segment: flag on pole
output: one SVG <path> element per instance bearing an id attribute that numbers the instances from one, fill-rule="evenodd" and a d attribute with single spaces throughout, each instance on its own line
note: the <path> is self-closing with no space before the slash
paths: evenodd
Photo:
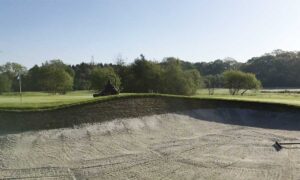
<path id="1" fill-rule="evenodd" d="M 21 77 L 21 73 L 19 72 L 17 76 L 17 80 L 19 80 L 19 87 L 20 93 L 19 91 L 20 95 L 20 103 L 22 103 L 22 88 Z"/>

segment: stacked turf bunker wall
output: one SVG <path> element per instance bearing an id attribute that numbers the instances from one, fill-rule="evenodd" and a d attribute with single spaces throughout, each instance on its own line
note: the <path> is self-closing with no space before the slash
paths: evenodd
<path id="1" fill-rule="evenodd" d="M 15 110 L 0 110 L 0 133 L 12 133 L 35 130 L 62 128 L 74 127 L 84 123 L 96 123 L 114 119 L 146 116 L 156 114 L 161 114 L 173 112 L 184 113 L 188 110 L 193 110 L 195 114 L 203 120 L 213 121 L 223 123 L 278 129 L 300 130 L 300 107 L 278 104 L 251 102 L 222 100 L 200 99 L 176 97 L 152 96 L 147 97 L 133 96 L 128 97 L 114 98 L 108 100 L 76 105 L 54 109 L 42 110 L 19 111 Z"/>

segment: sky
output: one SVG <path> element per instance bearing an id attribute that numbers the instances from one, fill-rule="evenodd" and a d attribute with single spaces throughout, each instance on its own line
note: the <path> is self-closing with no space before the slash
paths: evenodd
<path id="1" fill-rule="evenodd" d="M 156 60 L 161 60 L 165 57 L 176 57 L 189 62 L 211 61 L 231 57 L 239 61 L 244 62 L 255 56 L 259 56 L 277 49 L 292 51 L 300 50 L 300 0 L 295 0 L 0 0 L 0 64 L 10 61 L 17 62 L 29 67 L 53 59 L 60 59 L 69 64 L 76 64 L 82 62 L 90 62 L 93 56 L 96 63 L 116 63 L 116 58 L 121 56 L 128 64 L 143 53 L 147 59 Z"/>

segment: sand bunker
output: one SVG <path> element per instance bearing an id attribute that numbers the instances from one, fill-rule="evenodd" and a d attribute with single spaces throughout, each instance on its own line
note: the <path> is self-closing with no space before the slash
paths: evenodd
<path id="1" fill-rule="evenodd" d="M 294 145 L 277 152 L 272 146 L 275 140 L 292 142 L 299 141 L 300 131 L 295 131 L 295 126 L 299 126 L 299 122 L 285 113 L 274 113 L 250 110 L 228 109 L 198 109 L 157 115 L 153 115 L 136 118 L 117 119 L 105 122 L 93 124 L 86 124 L 72 128 L 32 131 L 13 134 L 4 134 L 0 136 L 0 179 L 88 179 L 285 179 L 300 179 L 300 147 Z"/>

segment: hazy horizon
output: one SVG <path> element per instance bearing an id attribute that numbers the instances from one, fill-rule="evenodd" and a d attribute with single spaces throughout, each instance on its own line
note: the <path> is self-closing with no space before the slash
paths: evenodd
<path id="1" fill-rule="evenodd" d="M 77 64 L 81 62 L 90 62 L 93 55 L 95 63 L 114 63 L 117 56 L 121 55 L 129 64 L 142 53 L 149 59 L 161 60 L 165 57 L 177 57 L 183 60 L 192 62 L 209 61 L 231 57 L 241 62 L 245 62 L 252 57 L 259 56 L 277 49 L 289 51 L 300 50 L 300 36 L 298 32 L 300 26 L 298 6 L 300 8 L 300 1 L 294 0 L 255 0 L 251 1 L 241 0 L 217 0 L 213 1 L 205 0 L 190 0 L 186 1 L 166 0 L 141 1 L 127 0 L 92 0 L 88 1 L 78 0 L 54 0 L 48 1 L 26 0 L 20 1 L 0 0 L 0 64 L 10 61 L 18 62 L 28 67 L 53 59 L 60 59 L 69 64 Z"/>

